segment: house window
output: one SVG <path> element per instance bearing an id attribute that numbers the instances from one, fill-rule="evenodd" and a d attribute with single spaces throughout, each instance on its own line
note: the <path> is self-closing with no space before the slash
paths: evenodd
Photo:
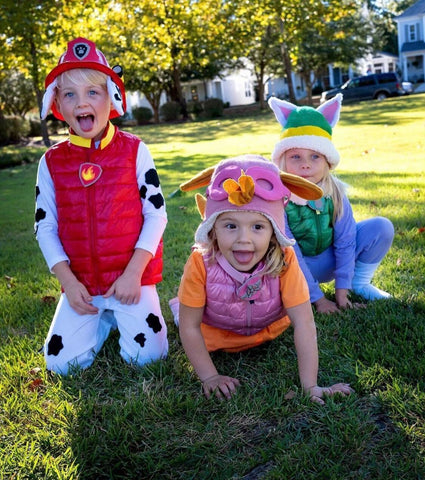
<path id="1" fill-rule="evenodd" d="M 250 82 L 245 82 L 245 97 L 251 97 L 251 95 L 252 97 L 251 86 Z"/>
<path id="2" fill-rule="evenodd" d="M 192 86 L 191 89 L 191 93 L 192 101 L 198 101 L 198 95 L 197 86 Z"/>
<path id="3" fill-rule="evenodd" d="M 417 40 L 416 24 L 410 24 L 412 25 L 408 25 L 408 34 L 407 41 L 409 42 L 413 42 Z"/>
<path id="4" fill-rule="evenodd" d="M 396 71 L 394 69 L 394 63 L 390 62 L 388 65 L 388 72 L 392 72 Z"/>

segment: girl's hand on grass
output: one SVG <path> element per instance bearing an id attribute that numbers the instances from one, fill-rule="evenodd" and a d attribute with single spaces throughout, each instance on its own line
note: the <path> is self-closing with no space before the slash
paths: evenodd
<path id="1" fill-rule="evenodd" d="M 314 301 L 314 305 L 317 313 L 327 314 L 334 313 L 338 312 L 339 310 L 338 306 L 333 301 L 329 300 L 325 297 L 323 297 L 315 302 Z"/>
<path id="2" fill-rule="evenodd" d="M 348 396 L 355 391 L 349 386 L 351 385 L 344 383 L 339 383 L 333 385 L 329 387 L 324 387 L 314 386 L 307 389 L 309 395 L 312 402 L 318 403 L 324 406 L 324 402 L 323 398 L 327 396 L 332 396 L 336 394 L 340 394 L 344 396 Z"/>
<path id="3" fill-rule="evenodd" d="M 239 380 L 235 378 L 230 377 L 217 374 L 206 379 L 202 383 L 203 391 L 207 399 L 211 398 L 210 397 L 211 393 L 215 393 L 216 397 L 220 399 L 226 398 L 228 400 L 236 393 L 236 389 L 240 384 Z"/>

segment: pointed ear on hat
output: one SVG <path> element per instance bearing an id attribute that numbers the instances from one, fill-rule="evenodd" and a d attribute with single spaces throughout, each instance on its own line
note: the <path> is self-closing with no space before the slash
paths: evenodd
<path id="1" fill-rule="evenodd" d="M 205 218 L 206 205 L 207 199 L 202 195 L 198 193 L 195 195 L 195 199 L 197 207 L 202 219 L 204 220 Z"/>
<path id="2" fill-rule="evenodd" d="M 297 109 L 296 105 L 286 101 L 279 99 L 275 97 L 271 97 L 268 101 L 269 106 L 273 111 L 278 121 L 282 127 L 285 127 L 289 116 L 293 111 Z"/>
<path id="3" fill-rule="evenodd" d="M 317 111 L 323 114 L 323 115 L 331 126 L 333 128 L 337 123 L 339 119 L 341 107 L 343 96 L 340 92 L 335 97 L 325 102 L 317 108 Z"/>
<path id="4" fill-rule="evenodd" d="M 291 192 L 300 197 L 307 200 L 316 200 L 320 199 L 323 195 L 323 190 L 315 184 L 299 176 L 280 171 L 280 177 L 282 182 Z"/>
<path id="5" fill-rule="evenodd" d="M 180 185 L 180 189 L 185 192 L 197 189 L 208 185 L 209 184 L 213 173 L 216 167 L 209 167 L 199 173 L 191 179 L 185 182 Z"/>

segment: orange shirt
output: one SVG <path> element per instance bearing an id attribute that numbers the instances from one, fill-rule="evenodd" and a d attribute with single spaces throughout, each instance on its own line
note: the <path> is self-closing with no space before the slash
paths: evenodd
<path id="1" fill-rule="evenodd" d="M 180 285 L 178 295 L 180 303 L 192 307 L 203 307 L 206 303 L 206 272 L 204 262 L 202 256 L 199 251 L 194 250 L 191 254 L 184 268 L 183 276 Z M 286 247 L 284 250 L 287 267 L 281 275 L 280 280 L 280 288 L 283 305 L 287 308 L 291 308 L 303 303 L 309 299 L 309 294 L 307 285 L 303 274 L 300 268 L 293 247 Z"/>
<path id="2" fill-rule="evenodd" d="M 289 318 L 285 316 L 254 335 L 246 336 L 223 330 L 201 323 L 201 329 L 208 351 L 212 351 L 222 349 L 228 351 L 239 351 L 251 348 L 280 335 L 290 324 Z M 178 293 L 180 303 L 190 307 L 204 307 L 206 303 L 206 270 L 202 256 L 199 251 L 194 250 L 186 263 Z M 295 307 L 309 300 L 309 292 L 305 278 L 299 266 L 295 252 L 292 247 L 284 248 L 286 267 L 280 277 L 280 289 L 282 301 L 285 308 Z"/>

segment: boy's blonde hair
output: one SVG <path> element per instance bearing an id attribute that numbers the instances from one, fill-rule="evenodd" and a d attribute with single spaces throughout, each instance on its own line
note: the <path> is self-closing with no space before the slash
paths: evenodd
<path id="1" fill-rule="evenodd" d="M 80 69 L 74 69 L 66 71 L 60 74 L 57 78 L 57 87 L 59 90 L 62 86 L 62 81 L 66 79 L 67 80 L 76 85 L 85 84 L 96 86 L 101 86 L 107 91 L 107 76 L 105 73 L 92 69 L 82 68 Z"/>
<path id="2" fill-rule="evenodd" d="M 273 277 L 280 276 L 286 266 L 284 250 L 283 250 L 276 237 L 274 232 L 271 237 L 269 246 L 264 258 L 265 266 L 262 272 L 265 275 L 269 275 Z M 196 243 L 194 247 L 197 250 L 205 257 L 207 257 L 210 264 L 214 264 L 216 255 L 219 251 L 218 244 L 214 227 L 209 231 L 208 236 L 207 243 Z"/>

